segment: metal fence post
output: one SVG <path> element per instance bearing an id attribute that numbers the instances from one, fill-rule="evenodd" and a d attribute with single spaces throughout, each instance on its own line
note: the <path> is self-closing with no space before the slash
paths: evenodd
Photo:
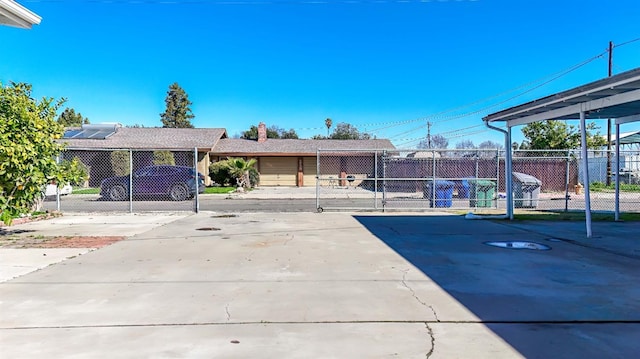
<path id="1" fill-rule="evenodd" d="M 198 165 L 197 167 L 198 161 L 198 154 L 197 147 L 195 147 L 194 150 L 194 159 L 195 181 L 195 193 L 194 197 L 195 201 L 194 208 L 195 213 L 199 213 L 199 178 Z"/>
<path id="2" fill-rule="evenodd" d="M 570 150 L 567 150 L 566 157 L 566 163 L 565 190 L 565 212 L 568 212 L 569 190 L 569 186 L 570 176 L 569 171 L 570 173 Z"/>
<path id="3" fill-rule="evenodd" d="M 133 154 L 132 156 L 133 150 L 129 148 L 129 189 L 128 187 L 129 195 L 129 212 L 133 214 Z"/>
<path id="4" fill-rule="evenodd" d="M 320 149 L 317 149 L 316 160 L 316 210 L 320 211 L 319 210 L 320 206 L 320 179 L 321 175 L 320 164 Z"/>
<path id="5" fill-rule="evenodd" d="M 375 150 L 374 153 L 374 209 L 378 209 L 377 201 L 378 181 L 378 150 Z"/>
<path id="6" fill-rule="evenodd" d="M 383 183 L 382 203 L 383 208 L 383 212 L 385 211 L 386 201 L 386 193 L 387 189 L 386 188 L 386 171 L 387 151 L 383 149 L 383 179 L 382 177 Z"/>

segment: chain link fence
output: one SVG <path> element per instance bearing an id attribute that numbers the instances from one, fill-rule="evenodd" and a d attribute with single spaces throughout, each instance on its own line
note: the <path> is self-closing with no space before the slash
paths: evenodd
<path id="1" fill-rule="evenodd" d="M 51 184 L 47 187 L 43 210 L 61 210 L 73 212 L 133 212 L 168 211 L 198 211 L 198 197 L 204 189 L 208 169 L 197 161 L 203 159 L 196 149 L 186 150 L 139 150 L 125 149 L 111 150 L 89 149 L 71 149 L 66 151 L 58 158 L 58 162 L 77 160 L 88 176 L 82 183 L 70 183 L 59 186 Z"/>
<path id="2" fill-rule="evenodd" d="M 506 208 L 505 154 L 503 150 L 469 150 L 432 149 L 426 150 L 389 150 L 353 151 L 319 150 L 317 157 L 317 171 L 316 204 L 318 210 L 361 210 L 502 209 Z M 584 210 L 584 171 L 579 151 L 515 151 L 512 157 L 514 208 L 548 210 Z M 601 152 L 589 153 L 589 172 L 592 206 L 593 210 L 614 211 L 615 153 Z M 622 211 L 640 211 L 640 157 L 637 151 L 620 151 L 620 176 L 622 184 L 620 192 L 620 207 Z"/>

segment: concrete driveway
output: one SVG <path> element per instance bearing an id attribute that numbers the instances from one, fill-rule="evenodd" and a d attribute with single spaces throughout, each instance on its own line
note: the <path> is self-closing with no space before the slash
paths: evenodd
<path id="1" fill-rule="evenodd" d="M 574 223 L 553 229 L 551 237 L 540 224 L 473 221 L 445 214 L 413 215 L 368 215 L 340 213 L 244 213 L 234 217 L 209 212 L 163 220 L 113 244 L 0 284 L 0 345 L 3 357 L 84 358 L 88 357 L 295 358 L 573 358 L 634 357 L 640 350 L 640 308 L 637 278 L 640 268 L 634 241 L 608 246 L 615 238 L 604 235 L 588 241 L 572 236 Z M 548 245 L 553 249 L 544 251 L 506 249 L 487 246 L 484 241 L 529 240 Z M 614 233 L 638 234 L 638 223 L 596 225 L 594 233 L 604 233 L 608 225 L 620 226 Z M 35 234 L 47 232 L 46 224 L 31 224 Z"/>

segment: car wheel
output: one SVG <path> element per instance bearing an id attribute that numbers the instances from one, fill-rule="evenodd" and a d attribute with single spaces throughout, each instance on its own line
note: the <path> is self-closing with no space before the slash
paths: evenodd
<path id="1" fill-rule="evenodd" d="M 109 198 L 114 201 L 122 201 L 127 199 L 128 195 L 127 190 L 124 186 L 120 185 L 113 185 L 109 190 Z"/>
<path id="2" fill-rule="evenodd" d="M 189 195 L 188 188 L 183 184 L 177 183 L 179 184 L 174 184 L 171 188 L 169 194 L 171 200 L 176 201 L 183 201 L 187 199 Z"/>

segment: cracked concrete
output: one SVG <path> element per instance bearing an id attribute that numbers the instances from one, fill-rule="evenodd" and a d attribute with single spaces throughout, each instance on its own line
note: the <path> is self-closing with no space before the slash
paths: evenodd
<path id="1" fill-rule="evenodd" d="M 470 222 L 451 216 L 367 216 L 325 212 L 276 215 L 269 213 L 243 214 L 215 222 L 220 231 L 204 234 L 194 229 L 210 225 L 210 212 L 183 217 L 156 230 L 143 231 L 120 242 L 0 284 L 0 344 L 6 357 L 105 357 L 185 357 L 424 358 L 615 357 L 631 357 L 640 351 L 640 313 L 636 299 L 640 292 L 634 285 L 639 262 L 567 243 L 552 243 L 553 249 L 544 253 L 508 252 L 483 245 L 483 241 L 511 238 L 538 240 L 531 232 L 481 221 Z"/>

